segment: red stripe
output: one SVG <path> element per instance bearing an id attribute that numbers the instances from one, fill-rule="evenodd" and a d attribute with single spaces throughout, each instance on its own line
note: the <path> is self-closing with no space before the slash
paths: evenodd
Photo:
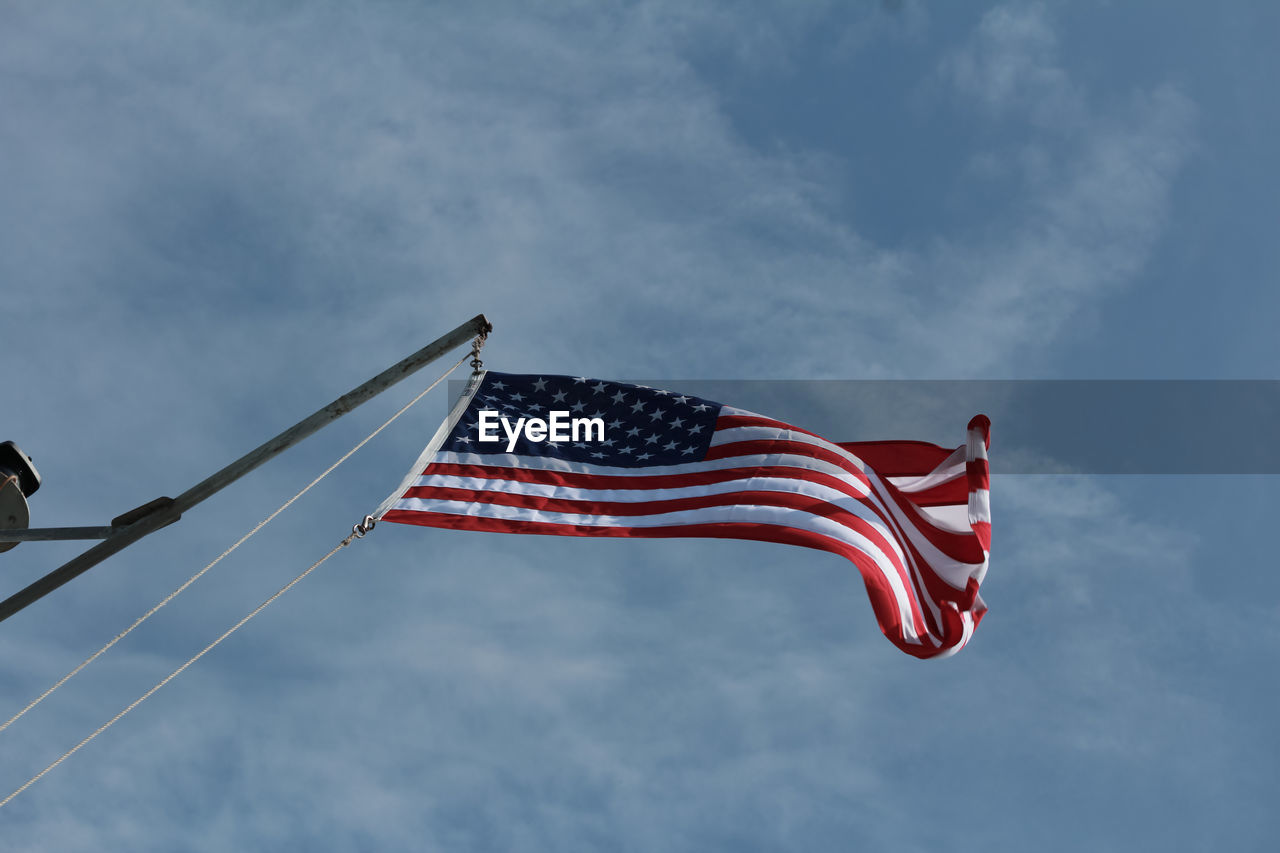
<path id="1" fill-rule="evenodd" d="M 626 517 L 740 504 L 775 506 L 828 517 L 865 536 L 887 555 L 905 585 L 913 589 L 916 598 L 921 599 L 926 591 L 934 601 L 956 601 L 962 593 L 940 578 L 902 531 L 901 526 L 876 505 L 865 503 L 907 551 L 916 567 L 913 571 L 897 557 L 887 539 L 866 520 L 819 499 L 791 493 L 746 491 L 645 502 L 622 502 L 588 501 L 482 490 L 421 486 L 410 488 L 405 497 L 495 504 L 547 511 L 578 513 L 586 515 L 608 514 Z M 923 619 L 929 630 L 936 630 L 931 611 L 917 606 L 913 609 L 918 622 Z M 981 549 L 974 549 L 981 562 Z"/>
<path id="2" fill-rule="evenodd" d="M 981 414 L 973 417 L 967 426 L 967 430 L 972 431 L 977 430 L 983 437 L 985 447 L 989 450 L 991 441 L 990 430 L 991 432 L 991 420 L 985 415 Z"/>
<path id="3" fill-rule="evenodd" d="M 968 490 L 989 490 L 989 470 L 987 461 L 983 459 L 977 459 L 966 462 L 967 484 Z"/>
<path id="4" fill-rule="evenodd" d="M 902 492 L 913 504 L 923 507 L 932 507 L 952 505 L 966 505 L 970 488 L 966 478 L 958 476 L 920 491 Z"/>
<path id="5" fill-rule="evenodd" d="M 711 447 L 706 458 L 730 458 L 734 456 L 774 453 L 811 457 L 836 465 L 869 487 L 870 483 L 865 474 L 837 452 L 805 443 L 779 440 L 770 440 L 735 442 Z M 890 483 L 885 482 L 886 491 L 913 522 L 913 526 L 937 548 L 952 558 L 968 562 L 982 562 L 981 548 L 972 535 L 958 533 L 938 527 L 912 504 L 911 500 Z"/>
<path id="6" fill-rule="evenodd" d="M 418 486 L 408 489 L 404 497 L 431 500 L 445 500 L 509 506 L 553 512 L 590 515 L 610 515 L 628 517 L 646 516 L 724 506 L 767 506 L 798 510 L 825 517 L 849 516 L 864 524 L 865 520 L 834 504 L 820 498 L 789 492 L 750 490 L 705 494 L 647 501 L 611 501 L 565 498 L 498 491 L 426 486 Z"/>
<path id="7" fill-rule="evenodd" d="M 953 559 L 968 563 L 981 563 L 984 558 L 981 546 L 972 534 L 959 533 L 938 527 L 914 505 L 910 498 L 886 482 L 886 491 L 916 528 L 930 543 L 944 554 Z"/>
<path id="8" fill-rule="evenodd" d="M 541 469 L 433 463 L 423 473 L 486 479 L 502 479 L 587 489 L 619 488 L 624 489 L 676 488 L 741 479 L 747 476 L 799 479 L 829 486 L 869 507 L 888 525 L 889 520 L 875 500 L 869 500 L 838 478 L 803 468 L 765 466 L 665 475 L 616 476 L 556 471 Z M 916 527 L 939 549 L 953 558 L 971 562 L 975 553 L 981 558 L 981 550 L 972 537 L 939 528 L 912 506 L 891 484 L 885 483 L 887 491 L 897 499 L 909 518 L 917 519 Z M 785 451 L 797 456 L 808 449 L 816 450 L 847 471 L 852 464 L 832 452 L 801 443 L 780 442 L 791 448 Z M 740 449 L 750 441 L 721 446 Z M 870 484 L 862 473 L 853 469 L 866 483 L 869 493 Z"/>
<path id="9" fill-rule="evenodd" d="M 390 510 L 383 518 L 388 521 L 434 527 L 526 534 L 638 538 L 669 538 L 700 537 L 746 539 L 804 546 L 837 554 L 848 559 L 858 567 L 882 632 L 904 652 L 920 658 L 933 657 L 958 644 L 963 638 L 963 625 L 957 612 L 946 606 L 942 606 L 941 647 L 935 648 L 930 644 L 917 645 L 905 641 L 896 599 L 887 581 L 869 556 L 846 543 L 808 531 L 768 524 L 744 523 L 713 523 L 656 528 L 601 527 L 520 521 L 443 513 Z"/>
<path id="10" fill-rule="evenodd" d="M 865 473 L 841 454 L 823 447 L 779 438 L 775 439 L 754 440 L 734 442 L 713 446 L 708 449 L 705 459 L 714 460 L 753 455 L 792 455 L 816 459 L 838 466 L 856 480 L 870 489 L 870 482 Z"/>
<path id="11" fill-rule="evenodd" d="M 806 434 L 824 441 L 829 441 L 817 434 L 784 422 L 756 415 L 722 415 L 717 418 L 715 431 L 720 431 L 725 429 L 753 427 L 769 428 Z"/>
<path id="12" fill-rule="evenodd" d="M 931 599 L 945 610 L 947 602 L 951 602 L 963 610 L 969 609 L 972 603 L 964 591 L 958 590 L 937 574 L 933 567 L 923 556 L 908 536 L 896 517 L 889 513 L 883 513 L 880 517 L 886 521 L 894 532 L 896 538 L 908 551 L 912 563 Z M 920 591 L 917 583 L 917 594 L 923 597 L 924 593 Z"/>
<path id="13" fill-rule="evenodd" d="M 872 504 L 877 516 L 894 531 L 895 537 L 908 551 L 916 568 L 908 571 L 895 561 L 895 565 L 907 573 L 906 580 L 917 599 L 922 599 L 926 591 L 935 602 L 954 602 L 967 608 L 972 603 L 964 600 L 965 596 L 939 577 L 906 536 L 897 521 Z M 450 472 L 462 476 L 484 476 L 488 474 L 510 474 L 550 473 L 558 475 L 562 472 L 545 472 L 532 469 L 506 469 L 487 466 L 465 466 L 449 465 Z M 932 611 L 917 605 L 915 609 L 917 621 L 922 618 L 930 633 L 937 633 L 939 628 L 934 619 Z M 593 480 L 632 480 L 636 478 L 598 477 L 579 474 L 571 474 L 567 476 L 581 486 L 591 486 Z M 462 489 L 459 497 L 479 497 Z M 807 475 L 814 474 L 802 469 L 791 469 Z M 576 535 L 610 535 L 597 532 Z M 759 469 L 766 474 L 772 473 L 771 469 Z M 725 472 L 702 472 L 706 474 L 722 474 Z M 562 529 L 570 527 L 566 525 L 553 525 Z M 894 491 L 891 485 L 885 484 L 887 490 Z M 521 477 L 536 481 L 539 477 Z M 430 469 L 433 473 L 444 464 Z M 674 528 L 654 528 L 669 531 Z M 650 537 L 662 534 L 643 534 Z M 488 497 L 495 493 L 487 493 L 482 497 Z M 841 491 L 848 493 L 847 486 Z M 646 477 L 651 480 L 660 478 Z"/>
<path id="14" fill-rule="evenodd" d="M 802 468 L 763 466 L 716 471 L 692 472 L 675 475 L 643 475 L 631 476 L 601 475 L 540 469 L 434 463 L 423 473 L 494 479 L 505 479 L 591 489 L 608 488 L 673 488 L 739 479 L 748 471 L 753 476 L 775 477 L 780 476 L 811 481 L 828 485 L 872 508 L 888 524 L 885 513 L 837 478 Z M 966 562 L 979 562 L 983 559 L 981 545 L 971 536 L 937 527 L 914 506 L 912 501 L 889 483 L 884 483 L 886 489 L 914 525 L 934 546 L 952 558 Z M 856 477 L 870 489 L 870 481 L 847 460 L 835 452 L 801 442 L 765 441 L 761 442 L 737 442 L 710 448 L 723 451 L 723 458 L 761 453 L 764 444 L 773 452 L 823 459 Z"/>
<path id="15" fill-rule="evenodd" d="M 973 536 L 941 528 L 917 510 L 917 506 L 967 505 L 969 491 L 964 480 L 958 476 L 920 493 L 904 494 L 892 484 L 881 478 L 880 483 L 899 505 L 908 519 L 914 520 L 914 527 L 943 554 L 960 562 L 979 564 L 986 558 Z M 940 610 L 946 611 L 945 602 L 955 602 L 963 609 L 968 609 L 972 602 L 966 593 L 958 590 L 940 577 L 912 543 L 896 519 L 877 501 L 862 500 L 891 531 L 910 556 L 915 569 L 907 574 L 917 600 L 923 600 L 925 588 L 934 602 L 940 603 Z M 949 459 L 955 451 L 922 442 L 899 441 L 855 443 L 860 446 L 890 447 L 916 456 L 907 459 L 917 468 L 905 476 L 925 476 Z M 784 439 L 759 440 L 756 446 L 767 445 L 775 452 L 824 459 L 870 485 L 863 472 L 842 456 L 804 442 L 791 442 Z M 748 452 L 753 442 L 746 441 L 716 446 L 722 448 L 739 447 Z M 938 630 L 931 611 L 926 608 L 923 612 L 932 633 Z M 753 418 L 755 425 L 788 426 L 763 418 Z M 742 416 L 729 416 L 745 421 Z M 823 437 L 808 433 L 826 442 Z"/>
<path id="16" fill-rule="evenodd" d="M 757 472 L 758 476 L 777 476 L 779 469 L 769 466 L 723 471 L 692 472 L 678 475 L 639 475 L 633 476 L 599 475 L 570 472 L 439 463 L 428 467 L 427 472 L 486 478 L 493 477 L 587 488 L 613 487 L 630 488 L 678 487 L 740 478 L 745 471 Z M 917 495 L 907 496 L 885 481 L 885 490 L 922 535 L 944 554 L 961 562 L 980 564 L 985 558 L 982 544 L 975 536 L 939 528 L 917 509 Z M 783 475 L 825 483 L 869 506 L 909 549 L 921 574 L 924 587 L 938 601 L 954 600 L 957 591 L 936 574 L 888 513 L 855 493 L 836 478 L 801 468 L 782 468 Z M 756 454 L 762 451 L 822 459 L 840 468 L 870 486 L 863 473 L 838 453 L 803 442 L 767 440 L 752 442 L 735 442 L 711 448 L 719 458 Z M 908 445 L 917 449 L 931 446 L 912 442 L 887 442 L 882 444 Z M 943 461 L 953 452 L 946 450 L 929 461 Z M 963 502 L 957 492 L 955 503 L 967 503 L 967 489 Z"/>
<path id="17" fill-rule="evenodd" d="M 944 448 L 932 443 L 906 440 L 857 442 L 832 442 L 819 434 L 776 420 L 755 415 L 722 415 L 717 419 L 716 431 L 733 428 L 752 427 L 772 428 L 797 432 L 831 443 L 852 453 L 884 477 L 923 476 L 933 471 L 954 452 L 956 448 Z"/>
<path id="18" fill-rule="evenodd" d="M 546 469 L 440 463 L 432 463 L 423 472 L 423 476 L 435 475 L 539 483 L 570 488 L 625 490 L 646 490 L 690 487 L 755 478 L 802 480 L 833 488 L 854 499 L 862 499 L 870 492 L 869 483 L 866 491 L 860 492 L 842 478 L 805 468 L 785 465 L 751 466 L 671 474 L 649 475 L 607 475 L 582 472 L 568 472 Z"/>
<path id="19" fill-rule="evenodd" d="M 955 448 L 943 448 L 931 443 L 912 441 L 876 441 L 872 442 L 839 442 L 838 446 L 856 455 L 883 477 L 923 476 L 932 472 L 954 452 Z"/>
<path id="20" fill-rule="evenodd" d="M 827 518 L 867 538 L 877 550 L 884 554 L 899 576 L 905 589 L 915 586 L 910 572 L 883 533 L 865 519 L 849 511 L 824 500 L 794 493 L 747 491 L 703 495 L 656 501 L 626 502 L 581 500 L 494 491 L 422 486 L 411 488 L 404 497 L 411 498 L 507 506 L 548 512 L 635 517 L 736 505 L 776 507 Z M 925 631 L 923 614 L 917 601 L 912 601 L 917 633 Z"/>
<path id="21" fill-rule="evenodd" d="M 984 551 L 990 553 L 991 543 L 991 525 L 989 522 L 978 521 L 970 523 L 973 529 L 976 537 Z"/>

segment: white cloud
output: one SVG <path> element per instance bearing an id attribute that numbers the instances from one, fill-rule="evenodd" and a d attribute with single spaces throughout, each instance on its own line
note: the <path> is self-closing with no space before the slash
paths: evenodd
<path id="1" fill-rule="evenodd" d="M 962 237 L 944 236 L 925 263 L 920 277 L 936 282 L 937 306 L 918 329 L 919 343 L 942 356 L 941 346 L 953 343 L 937 334 L 943 328 L 959 329 L 965 340 L 957 348 L 977 373 L 1010 375 L 1010 357 L 1065 334 L 1099 300 L 1131 283 L 1140 272 L 1161 235 L 1167 217 L 1172 188 L 1194 146 L 1194 105 L 1176 89 L 1166 86 L 1118 97 L 1084 92 L 1068 78 L 1057 59 L 1057 43 L 1048 12 L 1042 4 L 1000 6 L 987 13 L 970 43 L 942 63 L 942 72 L 963 98 L 974 101 L 1006 121 L 1027 121 L 1029 129 L 1013 147 L 981 152 L 974 156 L 975 192 L 1007 180 L 1020 188 L 1020 200 Z"/>
<path id="2" fill-rule="evenodd" d="M 960 92 L 975 99 L 994 115 L 1025 114 L 1038 124 L 1059 126 L 1071 124 L 1085 107 L 1081 95 L 1060 63 L 1058 41 L 1049 13 L 1043 3 L 997 5 L 984 15 L 970 43 L 944 60 L 942 70 Z"/>
<path id="3" fill-rule="evenodd" d="M 22 444 L 48 453 L 37 515 L 78 523 L 195 480 L 434 334 L 483 309 L 499 324 L 485 354 L 493 367 L 656 375 L 830 376 L 1011 374 L 1082 309 L 1130 280 L 1150 252 L 1192 137 L 1193 107 L 1172 89 L 1105 97 L 1070 80 L 1068 54 L 1043 7 L 1001 7 L 943 67 L 962 113 L 1001 123 L 1025 167 L 1012 173 L 1017 191 L 989 225 L 892 250 L 869 242 L 831 212 L 824 159 L 754 150 L 737 136 L 714 87 L 679 51 L 712 29 L 762 65 L 791 57 L 790 36 L 736 13 L 689 14 L 674 38 L 660 7 L 615 5 L 587 16 L 423 8 L 230 12 L 190 3 L 139 16 L 31 5 L 0 37 L 5 110 L 22 118 L 0 126 L 0 272 L 20 296 L 2 347 L 30 371 L 5 413 Z M 683 831 L 701 848 L 832 838 L 928 845 L 936 823 L 914 831 L 901 791 L 932 792 L 939 755 L 970 760 L 970 738 L 999 757 L 1005 725 L 1026 738 L 1020 747 L 1075 762 L 1127 738 L 1146 756 L 1173 736 L 1139 719 L 1143 694 L 1177 689 L 1143 662 L 1096 670 L 1115 642 L 1149 652 L 1157 641 L 1099 609 L 1112 565 L 1186 568 L 1159 532 L 1117 516 L 1106 493 L 1057 483 L 1047 493 L 1019 494 L 1006 519 L 1028 525 L 999 548 L 991 621 L 963 657 L 923 674 L 877 636 L 856 575 L 826 556 L 734 543 L 529 543 L 380 529 L 6 810 L 10 842 L 93 850 L 103 846 L 240 848 L 297 839 L 319 846 L 655 849 Z M 379 445 L 243 554 L 8 736 L 6 780 L 38 768 L 316 557 L 416 454 L 435 410 Z M 295 489 L 380 419 L 364 412 L 59 594 L 3 648 L 8 695 L 26 697 L 95 647 Z M 998 626 L 1057 606 L 1077 618 L 1028 654 L 1052 656 L 1049 676 Z M 932 806 L 968 825 L 979 791 L 955 791 L 949 781 Z M 48 553 L 26 545 L 4 558 L 13 578 L 45 568 Z M 1222 729 L 1212 712 L 1180 692 L 1186 710 L 1164 718 Z M 1019 755 L 976 777 L 1002 794 Z M 1007 180 L 1002 149 L 986 152 L 991 180 Z M 1054 730 L 1029 735 L 1045 712 Z"/>

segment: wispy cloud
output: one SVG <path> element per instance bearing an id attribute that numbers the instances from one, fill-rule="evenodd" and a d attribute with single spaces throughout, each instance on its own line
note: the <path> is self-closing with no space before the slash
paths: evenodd
<path id="1" fill-rule="evenodd" d="M 38 458 L 48 482 L 36 514 L 76 524 L 193 481 L 448 326 L 486 309 L 499 326 L 486 351 L 492 366 L 647 376 L 959 376 L 1069 370 L 1034 359 L 1099 299 L 1131 282 L 1158 241 L 1172 189 L 1195 142 L 1194 105 L 1172 87 L 1101 93 L 1071 76 L 1071 53 L 1046 6 L 1002 5 L 919 75 L 943 83 L 936 126 L 963 119 L 994 130 L 957 181 L 999 197 L 973 226 L 886 247 L 866 238 L 831 206 L 830 158 L 751 146 L 729 120 L 715 74 L 690 60 L 691 45 L 712 36 L 763 65 L 796 60 L 799 39 L 822 15 L 774 29 L 753 12 L 617 5 L 582 14 L 378 6 L 232 11 L 189 2 L 133 15 L 31 3 L 0 30 L 1 107 L 21 119 L 0 124 L 0 274 L 16 294 L 0 348 L 30 372 L 5 401 L 7 426 Z M 1056 791 L 1100 779 L 1094 761 L 1136 782 L 1141 764 L 1191 725 L 1228 740 L 1221 713 L 1156 665 L 1165 638 L 1116 618 L 1111 569 L 1172 574 L 1161 607 L 1182 606 L 1189 544 L 1124 513 L 1114 497 L 1090 484 L 1001 482 L 993 615 L 965 655 L 925 675 L 914 661 L 896 660 L 873 628 L 857 577 L 835 561 L 760 544 L 547 542 L 381 529 L 288 598 L 4 813 L 7 842 L 69 849 L 281 846 L 523 849 L 725 847 L 930 845 L 1003 796 L 1048 825 L 1064 826 L 1061 808 L 1018 782 L 1027 774 Z M 308 549 L 348 529 L 352 508 L 377 500 L 419 448 L 433 413 L 377 447 L 218 574 L 1 742 L 7 780 L 38 768 L 291 576 Z M 1 647 L 6 693 L 23 701 L 193 571 L 192 554 L 212 556 L 377 421 L 364 412 L 162 535 L 77 582 Z M 1207 738 L 1173 765 L 1179 792 L 1195 760 L 1217 768 L 1238 748 Z M 50 553 L 26 545 L 5 557 L 7 576 L 30 579 Z M 1171 696 L 1179 710 L 1148 726 L 1141 705 L 1149 694 Z M 1071 615 L 1059 633 L 1045 630 L 1052 609 Z M 934 822 L 915 821 L 915 798 L 926 797 Z M 836 42 L 863 46 L 858 21 Z"/>
<path id="2" fill-rule="evenodd" d="M 994 116 L 1006 116 L 1012 113 L 1029 117 L 1039 126 L 1066 126 L 1082 119 L 1084 95 L 1070 79 L 1060 60 L 1058 39 L 1048 11 L 1043 3 L 997 5 L 985 14 L 968 44 L 952 53 L 941 65 L 943 73 L 960 92 L 974 99 Z"/>
<path id="3" fill-rule="evenodd" d="M 985 15 L 970 42 L 943 61 L 939 71 L 963 102 L 977 103 L 993 121 L 1021 123 L 1025 131 L 1001 138 L 1000 147 L 974 154 L 972 189 L 979 194 L 1005 181 L 1018 188 L 1017 202 L 976 224 L 964 237 L 945 236 L 924 265 L 923 276 L 935 282 L 941 308 L 920 331 L 921 345 L 929 346 L 933 330 L 949 324 L 967 335 L 961 350 L 979 371 L 1005 373 L 1009 355 L 1028 351 L 1033 343 L 1053 339 L 1080 319 L 1087 306 L 1133 281 L 1150 255 L 1167 219 L 1171 189 L 1194 146 L 1195 107 L 1183 94 L 1169 86 L 1118 95 L 1088 91 L 1070 79 L 1062 65 L 1051 15 L 1043 4 L 999 6 Z"/>
<path id="4" fill-rule="evenodd" d="M 347 11 L 268 13 L 253 22 L 194 6 L 165 20 L 167 49 L 149 44 L 146 30 L 111 18 L 90 24 L 50 10 L 36 17 L 75 64 L 54 73 L 29 52 L 10 60 L 29 83 L 18 95 L 47 125 L 12 130 L 15 203 L 59 204 L 55 234 L 77 249 L 13 270 L 43 293 L 31 308 L 73 295 L 109 312 L 166 309 L 164 324 L 183 331 L 142 330 L 166 353 L 193 339 L 216 348 L 214 317 L 234 311 L 248 365 L 272 362 L 255 337 L 303 348 L 317 335 L 345 341 L 352 352 L 409 334 L 426 319 L 489 307 L 510 340 L 539 340 L 540 358 L 553 367 L 590 346 L 629 372 L 684 372 L 695 357 L 698 369 L 788 375 L 978 374 L 1057 331 L 1081 302 L 1132 277 L 1159 231 L 1161 207 L 1188 149 L 1190 105 L 1174 91 L 1140 93 L 1113 113 L 1071 83 L 1056 62 L 1051 21 L 1040 6 L 991 12 L 970 44 L 943 64 L 958 93 L 1029 127 L 1022 158 L 1035 159 L 1046 117 L 1078 116 L 1057 126 L 1054 145 L 1039 156 L 1047 171 L 986 228 L 907 254 L 866 243 L 822 203 L 824 177 L 780 152 L 758 152 L 738 140 L 709 85 L 679 52 L 682 45 L 646 10 L 612 10 L 572 26 L 532 14 L 489 22 L 464 13 L 418 12 L 406 20 Z M 617 350 L 621 326 L 644 328 L 663 345 Z M 686 35 L 716 29 L 717 16 L 685 16 Z M 50 234 L 30 224 L 24 246 L 48 246 Z M 805 356 L 794 340 L 809 340 L 823 357 Z M 548 320 L 573 335 L 545 335 Z M 733 342 L 758 341 L 746 355 Z"/>

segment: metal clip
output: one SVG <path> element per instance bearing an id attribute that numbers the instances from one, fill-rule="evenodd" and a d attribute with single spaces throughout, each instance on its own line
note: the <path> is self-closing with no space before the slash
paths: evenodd
<path id="1" fill-rule="evenodd" d="M 372 531 L 376 524 L 374 517 L 370 515 L 366 515 L 362 522 L 353 525 L 352 535 L 356 538 L 362 538 L 368 533 Z"/>
<path id="2" fill-rule="evenodd" d="M 471 358 L 470 363 L 474 374 L 480 374 L 483 364 L 480 358 L 480 352 L 487 338 L 487 331 L 483 331 L 475 337 L 472 342 Z"/>

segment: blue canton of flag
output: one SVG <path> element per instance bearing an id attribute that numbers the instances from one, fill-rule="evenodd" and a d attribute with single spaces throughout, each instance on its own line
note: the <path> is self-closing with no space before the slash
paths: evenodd
<path id="1" fill-rule="evenodd" d="M 517 455 L 550 456 L 569 461 L 619 467 L 665 465 L 702 459 L 710 443 L 721 404 L 663 390 L 578 377 L 505 374 L 489 373 L 442 447 L 458 453 L 508 454 L 508 435 L 498 427 L 499 441 L 480 441 L 479 414 L 486 410 L 495 412 L 514 427 L 519 418 L 549 420 L 553 411 L 567 412 L 569 418 L 601 419 L 605 427 L 602 441 L 531 441 L 523 430 L 511 452 Z"/>

